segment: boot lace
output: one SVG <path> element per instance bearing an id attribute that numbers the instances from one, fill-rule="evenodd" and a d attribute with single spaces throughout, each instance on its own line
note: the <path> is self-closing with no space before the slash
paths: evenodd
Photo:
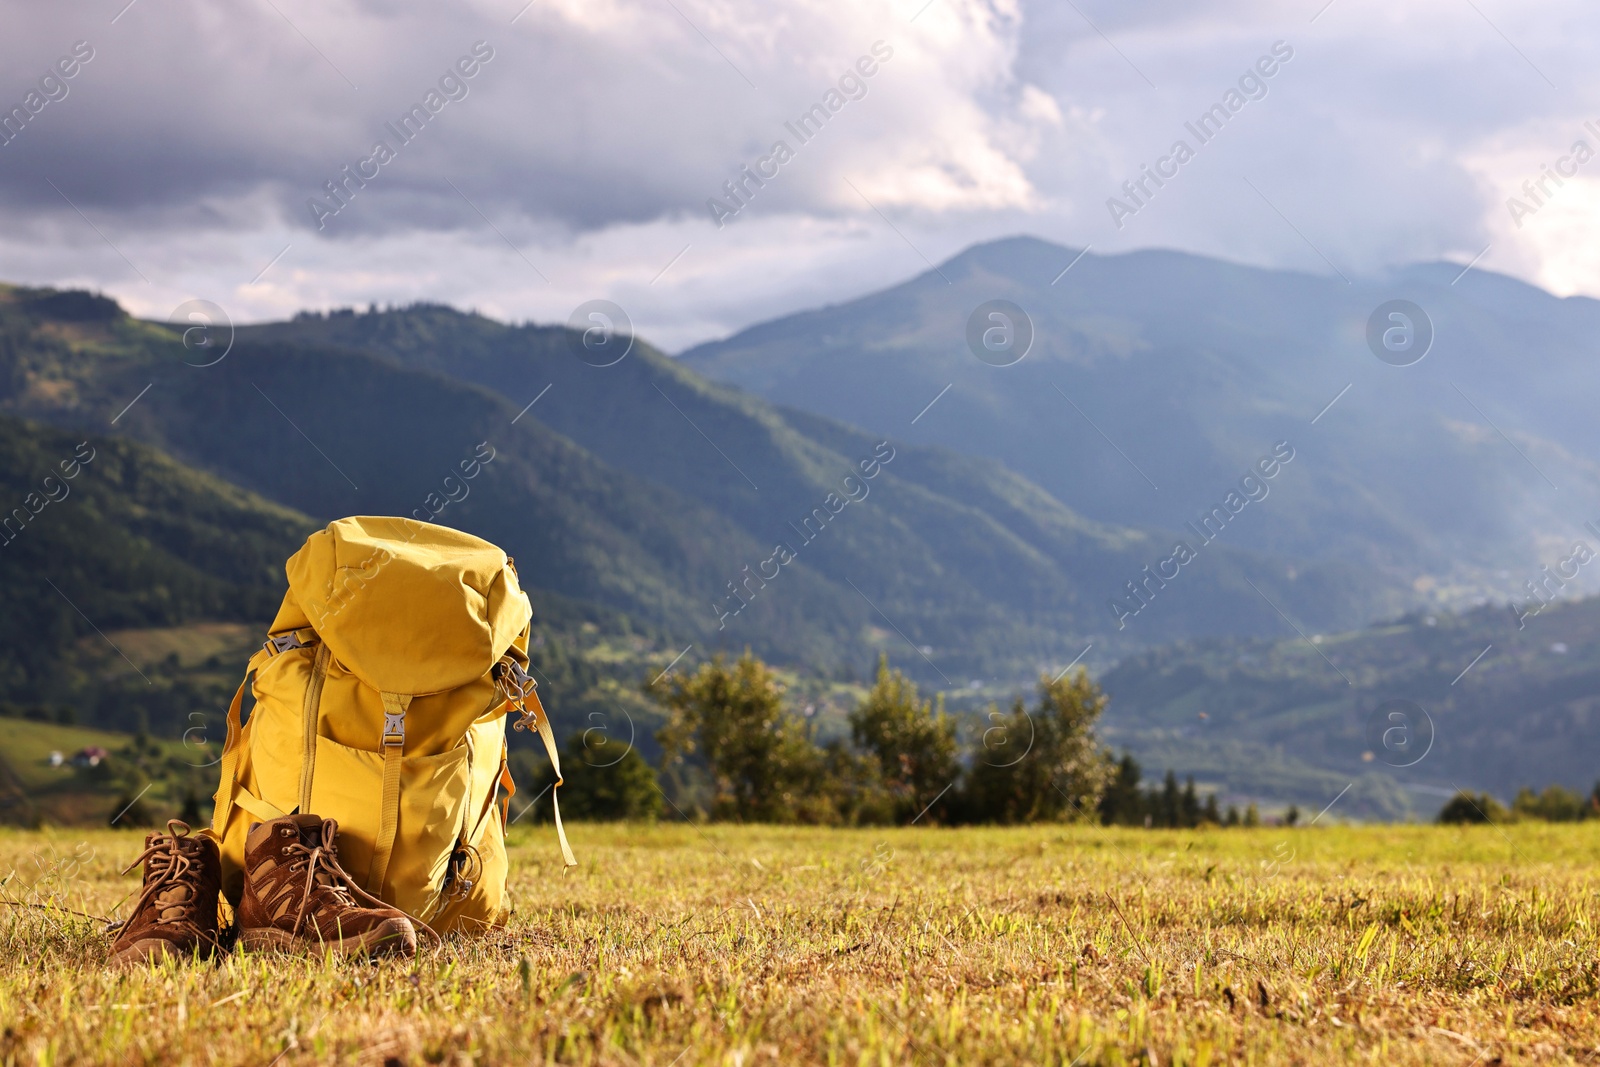
<path id="1" fill-rule="evenodd" d="M 396 909 L 361 888 L 339 863 L 336 843 L 338 823 L 336 819 L 323 819 L 315 844 L 309 844 L 303 836 L 287 846 L 284 853 L 291 858 L 287 868 L 294 873 L 304 872 L 305 883 L 292 931 L 298 937 L 306 919 L 312 915 L 312 891 L 321 890 L 325 893 L 324 902 L 339 908 L 354 909 L 366 908 L 392 910 L 409 919 L 418 934 L 437 944 L 442 940 L 436 932 L 419 918 Z"/>
<path id="2" fill-rule="evenodd" d="M 159 924 L 180 923 L 192 919 L 197 897 L 194 883 L 198 881 L 196 867 L 190 855 L 192 842 L 184 842 L 190 833 L 190 827 L 180 820 L 168 820 L 168 834 L 154 837 L 143 853 L 123 870 L 124 875 L 146 863 L 143 891 L 132 909 L 131 916 L 139 916 L 147 905 L 155 903 L 154 921 Z"/>
<path id="3" fill-rule="evenodd" d="M 324 818 L 315 845 L 310 845 L 302 838 L 289 845 L 286 851 L 291 858 L 288 868 L 295 873 L 304 872 L 304 887 L 295 918 L 293 933 L 299 933 L 309 913 L 312 891 L 322 889 L 336 907 L 354 909 L 358 907 L 357 895 L 368 900 L 372 899 L 358 888 L 338 860 L 336 843 L 337 821 Z"/>

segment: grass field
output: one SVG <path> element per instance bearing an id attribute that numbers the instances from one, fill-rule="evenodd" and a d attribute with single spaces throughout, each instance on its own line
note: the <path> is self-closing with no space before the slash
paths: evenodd
<path id="1" fill-rule="evenodd" d="M 410 961 L 375 964 L 253 957 L 119 974 L 103 966 L 108 944 L 97 924 L 55 911 L 0 907 L 0 1062 L 292 1063 L 922 1064 L 1537 1064 L 1600 1062 L 1599 824 L 1474 827 L 1363 827 L 1170 832 L 1094 828 L 826 830 L 683 825 L 571 827 L 581 866 L 563 877 L 548 828 L 516 829 L 513 877 L 517 914 L 507 930 L 480 940 L 451 941 Z M 35 888 L 68 907 L 108 916 L 137 886 L 117 872 L 139 849 L 133 833 L 0 832 L 0 869 L 17 872 L 0 892 L 19 900 L 52 861 L 55 875 Z"/>

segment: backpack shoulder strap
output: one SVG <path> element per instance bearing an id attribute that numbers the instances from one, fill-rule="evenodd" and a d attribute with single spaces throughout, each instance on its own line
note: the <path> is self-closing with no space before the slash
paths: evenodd
<path id="1" fill-rule="evenodd" d="M 252 675 L 263 666 L 272 653 L 267 648 L 254 653 L 249 661 L 245 675 L 233 698 L 227 715 L 226 734 L 218 790 L 214 797 L 213 826 L 218 834 L 225 828 L 235 802 L 237 793 L 237 778 L 240 750 L 242 701 L 245 689 Z"/>

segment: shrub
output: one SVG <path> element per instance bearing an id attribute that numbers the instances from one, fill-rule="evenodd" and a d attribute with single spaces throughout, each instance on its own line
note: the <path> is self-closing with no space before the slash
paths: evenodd
<path id="1" fill-rule="evenodd" d="M 1505 822 L 1509 816 L 1506 810 L 1496 799 L 1485 793 L 1474 794 L 1462 790 L 1449 800 L 1440 811 L 1436 821 L 1441 824 L 1479 824 Z"/>
<path id="2" fill-rule="evenodd" d="M 125 792 L 118 797 L 108 817 L 108 824 L 116 828 L 133 830 L 153 827 L 156 821 L 153 813 L 141 794 L 132 792 Z"/>
<path id="3" fill-rule="evenodd" d="M 641 820 L 657 818 L 661 811 L 662 795 L 657 786 L 655 772 L 631 744 L 587 731 L 569 739 L 563 754 L 563 773 L 562 800 L 568 804 L 573 818 L 597 820 Z"/>
<path id="4" fill-rule="evenodd" d="M 603 821 L 656 819 L 661 814 L 662 797 L 653 768 L 630 744 L 610 738 L 596 729 L 571 735 L 560 753 L 563 781 L 558 797 L 564 819 Z M 518 787 L 518 805 L 535 805 L 530 821 L 550 821 L 552 809 L 547 796 L 554 781 L 554 771 L 544 753 L 522 748 L 511 754 L 512 775 L 525 784 Z"/>

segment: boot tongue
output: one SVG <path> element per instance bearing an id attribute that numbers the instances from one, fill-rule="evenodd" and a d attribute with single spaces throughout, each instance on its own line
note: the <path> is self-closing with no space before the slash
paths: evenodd
<path id="1" fill-rule="evenodd" d="M 294 827 L 301 842 L 307 846 L 313 848 L 321 844 L 321 828 L 323 820 L 319 816 L 312 814 L 295 814 L 256 824 L 251 827 L 247 835 L 246 848 L 254 848 L 263 838 L 272 836 L 286 823 Z"/>
<path id="2" fill-rule="evenodd" d="M 301 843 L 308 848 L 315 848 L 323 845 L 323 830 L 324 818 L 314 814 L 298 814 L 289 817 L 298 829 Z"/>
<path id="3" fill-rule="evenodd" d="M 338 865 L 335 841 L 331 840 L 324 846 L 323 826 L 326 820 L 316 815 L 297 815 L 292 817 L 300 829 L 300 839 L 303 846 L 309 849 L 324 848 L 323 857 L 315 873 L 313 891 L 321 890 L 331 893 L 339 905 L 350 907 L 355 903 L 334 873 Z M 333 833 L 337 833 L 337 823 L 333 822 Z"/>

